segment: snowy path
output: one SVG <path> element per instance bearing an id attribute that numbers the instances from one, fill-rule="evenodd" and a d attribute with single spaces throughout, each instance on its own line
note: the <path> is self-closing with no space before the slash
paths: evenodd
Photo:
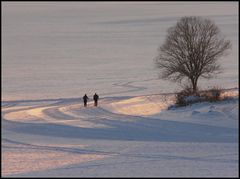
<path id="1" fill-rule="evenodd" d="M 2 170 L 3 176 L 238 176 L 238 97 L 231 101 L 218 103 L 202 103 L 193 105 L 189 107 L 172 110 L 166 110 L 167 106 L 172 103 L 171 96 L 157 95 L 146 96 L 113 98 L 104 98 L 100 100 L 100 107 L 94 107 L 91 101 L 85 109 L 79 99 L 66 99 L 34 101 L 2 102 L 2 147 L 3 151 Z"/>

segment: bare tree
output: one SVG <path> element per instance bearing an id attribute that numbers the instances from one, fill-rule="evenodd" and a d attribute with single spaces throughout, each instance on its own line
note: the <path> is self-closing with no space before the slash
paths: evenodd
<path id="1" fill-rule="evenodd" d="M 221 34 L 219 29 L 214 22 L 208 19 L 204 19 L 200 17 L 184 17 L 179 20 L 175 26 L 169 28 L 167 32 L 168 32 L 166 39 L 163 45 L 159 49 L 159 54 L 155 60 L 157 66 L 161 71 L 161 78 L 171 80 L 175 82 L 181 82 L 184 78 L 190 81 L 192 88 L 193 92 L 197 92 L 197 84 L 199 77 L 208 78 L 212 78 L 213 76 L 221 71 L 220 65 L 216 62 L 220 57 L 226 54 L 227 50 L 231 48 L 231 42 L 225 39 Z"/>

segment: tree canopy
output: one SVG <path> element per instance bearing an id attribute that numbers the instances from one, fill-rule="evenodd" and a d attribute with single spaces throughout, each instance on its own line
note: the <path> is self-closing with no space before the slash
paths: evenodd
<path id="1" fill-rule="evenodd" d="M 159 49 L 159 54 L 156 58 L 156 65 L 161 71 L 161 78 L 171 80 L 177 82 L 181 82 L 184 78 L 190 81 L 192 86 L 193 91 L 196 92 L 197 88 L 197 84 L 199 77 L 208 78 L 212 78 L 214 74 L 221 72 L 220 64 L 217 63 L 219 58 L 226 54 L 227 50 L 231 48 L 231 42 L 223 37 L 217 25 L 213 21 L 209 19 L 205 19 L 201 17 L 189 16 L 191 17 L 183 17 L 177 22 L 175 26 L 169 28 L 167 32 L 167 36 L 163 45 Z"/>

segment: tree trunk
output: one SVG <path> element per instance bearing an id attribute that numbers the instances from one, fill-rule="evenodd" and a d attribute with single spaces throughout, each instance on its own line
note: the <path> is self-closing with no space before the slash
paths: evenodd
<path id="1" fill-rule="evenodd" d="M 197 92 L 197 80 L 199 79 L 195 78 L 197 79 L 193 79 L 191 80 L 192 84 L 192 89 L 194 94 L 198 93 Z"/>
<path id="2" fill-rule="evenodd" d="M 196 78 L 193 83 L 193 93 L 196 94 L 197 92 L 197 80 L 199 79 Z"/>
<path id="3" fill-rule="evenodd" d="M 193 85 L 193 93 L 196 93 L 197 89 L 197 86 L 195 82 Z"/>

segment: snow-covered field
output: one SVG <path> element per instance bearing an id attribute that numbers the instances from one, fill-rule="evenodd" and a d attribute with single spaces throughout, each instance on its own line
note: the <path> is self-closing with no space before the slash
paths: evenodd
<path id="1" fill-rule="evenodd" d="M 215 21 L 223 33 L 232 43 L 232 49 L 229 55 L 220 59 L 224 71 L 216 78 L 209 80 L 200 79 L 199 83 L 202 88 L 214 85 L 219 85 L 223 88 L 231 88 L 238 87 L 238 16 L 238 2 L 184 2 L 180 3 L 174 2 L 70 2 L 27 2 L 23 3 L 17 2 L 2 2 L 2 16 L 2 99 L 7 100 L 69 98 L 74 98 L 88 94 L 98 93 L 102 96 L 122 96 L 129 95 L 133 96 L 174 92 L 180 89 L 176 84 L 158 79 L 158 71 L 154 66 L 154 59 L 157 55 L 157 49 L 164 41 L 168 28 L 172 26 L 183 16 L 191 16 L 195 15 L 209 18 Z"/>
<path id="2" fill-rule="evenodd" d="M 239 175 L 238 128 L 239 121 L 238 64 L 238 2 L 106 2 L 60 2 L 2 2 L 2 99 L 1 104 L 2 114 L 1 118 L 2 128 L 2 176 L 9 177 L 41 176 L 68 177 L 132 177 L 222 177 L 227 176 L 235 177 Z M 227 38 L 231 40 L 233 46 L 229 55 L 219 60 L 224 70 L 218 77 L 210 80 L 200 80 L 199 85 L 203 88 L 214 85 L 231 89 L 226 91 L 225 95 L 234 96 L 233 100 L 211 103 L 197 103 L 191 106 L 167 110 L 168 106 L 174 103 L 174 92 L 179 89 L 178 85 L 165 81 L 159 80 L 157 71 L 154 67 L 153 59 L 156 55 L 158 46 L 163 42 L 167 28 L 176 23 L 177 19 L 186 15 L 198 15 L 208 17 L 214 20 Z M 81 98 L 86 92 L 91 98 L 96 91 L 100 96 L 99 107 L 94 107 L 91 100 L 87 108 L 83 107 Z"/>
<path id="3" fill-rule="evenodd" d="M 100 100 L 100 107 L 94 107 L 91 101 L 87 108 L 83 107 L 81 99 L 64 99 L 44 101 L 39 100 L 2 102 L 2 176 L 120 176 L 219 176 L 238 176 L 238 124 L 239 118 L 238 113 L 239 109 L 238 102 L 238 88 L 229 92 L 235 92 L 235 99 L 216 103 L 197 103 L 191 106 L 167 110 L 167 106 L 171 104 L 173 95 L 154 95 L 134 97 L 107 97 Z"/>

